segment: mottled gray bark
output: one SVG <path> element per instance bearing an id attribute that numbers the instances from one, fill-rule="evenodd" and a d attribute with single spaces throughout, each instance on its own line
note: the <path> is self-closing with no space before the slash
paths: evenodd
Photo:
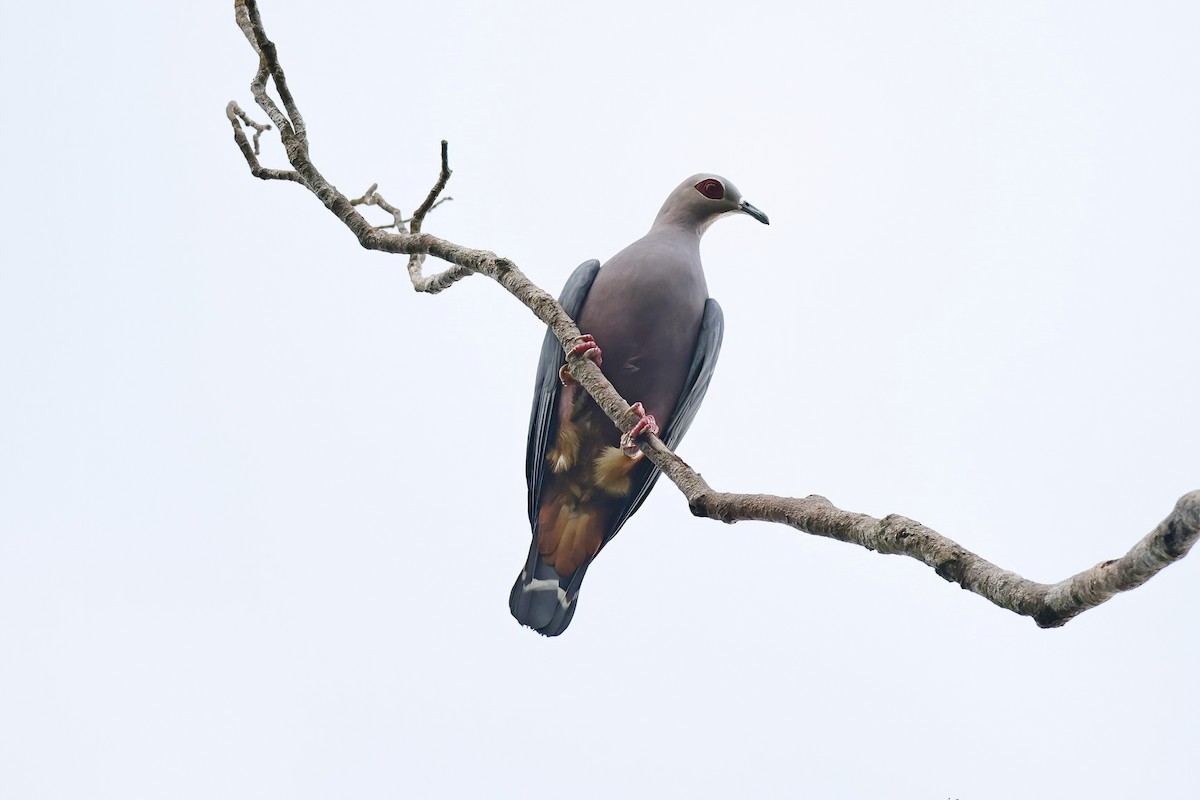
<path id="1" fill-rule="evenodd" d="M 364 248 L 409 256 L 408 272 L 416 292 L 437 293 L 476 273 L 495 280 L 554 331 L 567 356 L 568 369 L 622 432 L 628 432 L 638 419 L 591 359 L 570 352 L 580 332 L 553 297 L 532 283 L 512 262 L 489 251 L 467 248 L 421 232 L 427 213 L 448 198 L 438 199 L 451 175 L 446 143 L 442 141 L 441 168 L 437 182 L 409 220 L 371 188 L 361 197 L 350 201 L 326 180 L 309 158 L 307 131 L 281 67 L 275 46 L 266 36 L 255 0 L 235 0 L 236 21 L 259 56 L 259 65 L 250 87 L 256 102 L 268 116 L 272 125 L 255 124 L 233 101 L 226 107 L 236 143 L 255 177 L 267 180 L 288 180 L 303 184 L 352 232 Z M 880 519 L 839 509 L 820 495 L 797 498 L 715 492 L 701 477 L 653 435 L 639 439 L 643 453 L 684 493 L 694 514 L 730 523 L 743 520 L 778 522 L 808 533 L 855 544 L 881 553 L 902 554 L 924 562 L 942 576 L 1008 610 L 1033 618 L 1040 627 L 1056 627 L 1118 593 L 1141 585 L 1166 566 L 1184 557 L 1200 536 L 1200 490 L 1182 496 L 1168 517 L 1120 558 L 1102 563 L 1055 584 L 1039 584 L 996 566 L 922 524 L 895 514 Z M 273 125 L 278 131 L 293 170 L 266 169 L 259 164 L 258 136 Z M 384 227 L 372 226 L 355 208 L 360 205 L 376 205 L 391 214 L 394 222 Z M 432 276 L 422 272 L 428 254 L 451 265 Z M 267 92 L 268 79 L 273 83 L 283 109 Z M 246 137 L 246 127 L 255 130 L 253 142 Z"/>

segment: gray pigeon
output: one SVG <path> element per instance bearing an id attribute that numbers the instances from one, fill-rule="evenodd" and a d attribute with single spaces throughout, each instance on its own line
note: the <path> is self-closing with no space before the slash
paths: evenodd
<path id="1" fill-rule="evenodd" d="M 510 593 L 510 608 L 517 621 L 549 637 L 563 633 L 572 619 L 581 582 L 591 561 L 645 500 L 659 474 L 633 441 L 646 430 L 659 435 L 668 447 L 676 447 L 693 420 L 709 384 L 721 344 L 724 322 L 719 304 L 708 296 L 699 250 L 701 235 L 721 215 L 740 211 L 767 225 L 768 216 L 747 202 L 730 182 L 716 175 L 699 174 L 686 179 L 667 198 L 648 233 L 601 265 L 593 259 L 578 267 L 567 282 L 559 302 L 585 333 L 574 348 L 594 360 L 622 396 L 635 402 L 633 409 L 641 418 L 631 436 L 621 437 L 610 419 L 568 374 L 560 342 L 548 331 L 541 350 L 530 423 L 526 465 L 529 515 L 533 538 L 527 560 Z"/>

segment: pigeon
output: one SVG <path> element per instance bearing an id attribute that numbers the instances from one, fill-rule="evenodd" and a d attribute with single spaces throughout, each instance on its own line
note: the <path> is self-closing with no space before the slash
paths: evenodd
<path id="1" fill-rule="evenodd" d="M 657 434 L 668 447 L 676 447 L 691 424 L 710 383 L 723 337 L 723 317 L 719 304 L 708 295 L 699 249 L 701 235 L 719 216 L 740 212 L 769 225 L 768 216 L 744 200 L 734 185 L 718 175 L 700 174 L 688 178 L 669 194 L 648 233 L 616 254 L 603 267 L 594 259 L 581 264 L 568 279 L 559 303 L 585 332 L 572 348 L 596 363 L 639 418 L 631 433 L 623 436 L 567 370 L 562 346 L 549 330 L 541 348 L 530 421 L 526 465 L 532 546 L 510 594 L 510 611 L 519 622 L 546 636 L 561 635 L 573 618 L 580 585 L 591 562 L 646 499 L 660 472 L 643 456 L 635 440 L 646 432 Z"/>

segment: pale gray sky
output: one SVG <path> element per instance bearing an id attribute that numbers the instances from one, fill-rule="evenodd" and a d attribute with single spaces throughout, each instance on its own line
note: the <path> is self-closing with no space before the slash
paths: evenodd
<path id="1" fill-rule="evenodd" d="M 0 798 L 30 798 L 781 797 L 933 799 L 1197 797 L 1200 564 L 1190 559 L 1059 630 L 1045 631 L 941 580 L 923 566 L 767 525 L 698 521 L 665 482 L 589 572 L 570 631 L 547 641 L 513 623 L 506 596 L 528 546 L 522 460 L 540 328 L 527 311 L 482 278 L 434 298 L 412 294 L 401 259 L 367 252 L 303 189 L 252 180 L 232 142 L 223 104 L 234 98 L 249 110 L 254 60 L 226 4 L 16 4 L 0 33 L 4 229 L 0 255 Z M 507 255 L 554 293 L 580 260 L 607 257 L 645 231 L 669 189 L 698 170 L 726 174 L 773 223 L 723 219 L 705 237 L 709 289 L 724 305 L 728 329 L 717 378 L 681 453 L 718 489 L 825 495 L 845 509 L 911 515 L 1007 568 L 1050 582 L 1122 553 L 1200 484 L 1196 361 L 1200 194 L 1199 9 L 1187 3 L 624 3 L 326 3 L 266 0 L 263 11 L 311 130 L 314 159 L 350 195 L 377 181 L 390 201 L 411 210 L 436 176 L 438 140 L 451 141 L 453 201 L 430 218 L 430 232 Z"/>

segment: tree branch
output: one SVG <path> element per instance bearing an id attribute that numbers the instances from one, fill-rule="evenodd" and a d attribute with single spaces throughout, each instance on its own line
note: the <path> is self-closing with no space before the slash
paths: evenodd
<path id="1" fill-rule="evenodd" d="M 384 230 L 395 227 L 399 232 L 408 232 L 408 223 L 412 222 L 418 217 L 404 219 L 400 210 L 387 202 L 377 190 L 379 184 L 375 183 L 371 185 L 361 197 L 351 200 L 351 205 L 376 205 L 392 215 L 394 221 L 389 225 L 377 226 L 377 230 Z M 446 202 L 452 201 L 453 197 L 444 197 L 431 204 L 426 212 L 431 211 Z M 443 162 L 445 165 L 447 144 L 443 141 Z M 441 190 L 435 185 L 435 189 Z M 444 181 L 441 185 L 444 187 Z"/>
<path id="2" fill-rule="evenodd" d="M 265 168 L 261 166 L 257 157 L 259 153 L 259 138 L 263 130 L 269 130 L 272 126 L 258 123 L 249 118 L 236 102 L 231 101 L 227 106 L 226 114 L 233 127 L 235 141 L 247 162 L 253 176 L 265 180 L 287 180 L 304 183 L 298 172 L 291 170 L 282 170 Z M 255 128 L 253 147 L 246 136 L 243 126 Z"/>
<path id="3" fill-rule="evenodd" d="M 839 509 L 818 494 L 803 498 L 717 492 L 654 435 L 638 439 L 643 452 L 683 493 L 693 514 L 726 522 L 753 520 L 783 523 L 805 533 L 836 539 L 882 553 L 907 555 L 933 568 L 937 574 L 1013 612 L 1030 617 L 1041 627 L 1057 627 L 1118 593 L 1140 586 L 1168 565 L 1184 557 L 1200 537 L 1200 490 L 1185 494 L 1165 520 L 1117 560 L 1106 561 L 1055 584 L 1039 584 L 990 563 L 950 539 L 910 519 L 894 514 L 881 519 Z M 415 291 L 436 294 L 470 275 L 482 274 L 498 282 L 552 330 L 562 346 L 571 373 L 623 434 L 637 422 L 628 404 L 590 359 L 570 351 L 581 332 L 552 296 L 531 282 L 512 262 L 489 251 L 468 248 L 421 232 L 425 216 L 444 200 L 438 200 L 450 177 L 447 142 L 441 142 L 441 169 L 436 183 L 408 221 L 372 187 L 361 197 L 351 201 L 330 184 L 309 159 L 306 128 L 279 61 L 276 46 L 267 38 L 255 0 L 235 0 L 236 21 L 259 57 L 259 65 L 251 84 L 251 93 L 277 129 L 293 170 L 267 170 L 258 164 L 258 136 L 269 127 L 252 122 L 233 101 L 227 108 L 237 144 L 256 178 L 292 180 L 305 186 L 353 233 L 363 248 L 410 256 L 408 270 Z M 394 222 L 384 227 L 373 227 L 357 210 L 358 205 L 376 205 L 391 214 Z M 422 271 L 427 254 L 451 265 L 446 270 L 427 276 Z M 278 92 L 283 109 L 267 94 L 268 79 Z M 256 129 L 253 148 L 242 126 Z"/>

